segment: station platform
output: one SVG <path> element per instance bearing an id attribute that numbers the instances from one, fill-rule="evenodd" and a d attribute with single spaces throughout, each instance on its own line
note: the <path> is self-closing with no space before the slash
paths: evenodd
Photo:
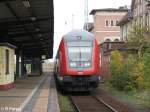
<path id="1" fill-rule="evenodd" d="M 44 74 L 39 76 L 29 77 L 24 77 L 18 78 L 15 82 L 15 87 L 7 91 L 0 91 L 0 112 L 12 112 L 10 111 L 19 112 L 60 112 L 57 96 L 57 92 L 55 86 L 54 78 L 52 73 L 46 73 Z"/>

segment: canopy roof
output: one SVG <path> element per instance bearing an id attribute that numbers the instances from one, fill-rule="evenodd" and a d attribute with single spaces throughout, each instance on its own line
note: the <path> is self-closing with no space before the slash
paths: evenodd
<path id="1" fill-rule="evenodd" d="M 42 55 L 46 55 L 49 58 L 51 58 L 53 54 L 53 33 L 54 27 L 53 29 L 54 24 L 53 5 L 53 0 L 0 0 L 0 43 L 7 42 L 14 45 L 19 49 L 23 50 L 24 56 L 27 57 L 38 57 Z"/>

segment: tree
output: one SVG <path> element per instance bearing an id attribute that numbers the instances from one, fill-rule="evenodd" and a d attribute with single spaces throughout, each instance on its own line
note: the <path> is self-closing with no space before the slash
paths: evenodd
<path id="1" fill-rule="evenodd" d="M 133 46 L 135 46 L 137 48 L 138 52 L 138 57 L 141 58 L 146 50 L 149 46 L 150 40 L 149 35 L 148 35 L 150 31 L 148 30 L 146 29 L 148 28 L 137 26 L 139 25 L 134 25 L 132 29 L 129 33 L 128 38 L 128 45 Z"/>

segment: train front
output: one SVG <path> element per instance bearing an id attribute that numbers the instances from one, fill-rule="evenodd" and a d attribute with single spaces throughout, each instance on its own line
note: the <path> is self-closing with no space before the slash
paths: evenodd
<path id="1" fill-rule="evenodd" d="M 66 35 L 64 38 L 65 47 L 66 59 L 67 64 L 66 65 L 66 71 L 63 77 L 63 86 L 64 86 L 66 90 L 73 91 L 91 91 L 98 86 L 99 80 L 99 56 L 98 47 L 97 43 L 92 34 L 86 31 L 75 31 Z"/>

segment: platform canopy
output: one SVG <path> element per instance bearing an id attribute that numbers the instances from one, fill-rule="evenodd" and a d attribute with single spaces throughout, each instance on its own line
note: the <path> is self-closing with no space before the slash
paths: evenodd
<path id="1" fill-rule="evenodd" d="M 18 50 L 22 50 L 25 57 L 38 57 L 44 55 L 48 56 L 46 57 L 48 58 L 52 58 L 53 52 L 53 33 L 54 27 L 53 0 L 0 0 L 0 43 L 4 43 L 6 42 L 11 44 L 17 46 Z"/>

